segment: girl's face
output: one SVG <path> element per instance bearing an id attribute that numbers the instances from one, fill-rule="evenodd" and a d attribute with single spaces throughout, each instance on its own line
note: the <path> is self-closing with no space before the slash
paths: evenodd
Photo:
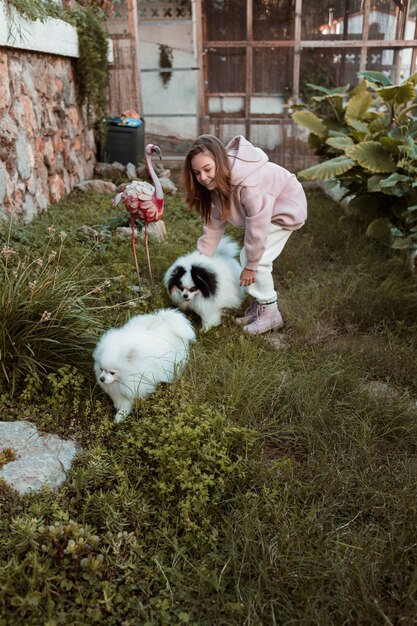
<path id="1" fill-rule="evenodd" d="M 204 186 L 211 191 L 216 189 L 215 177 L 216 169 L 215 161 L 210 152 L 200 152 L 191 159 L 191 165 L 192 171 L 196 178 L 199 184 Z"/>

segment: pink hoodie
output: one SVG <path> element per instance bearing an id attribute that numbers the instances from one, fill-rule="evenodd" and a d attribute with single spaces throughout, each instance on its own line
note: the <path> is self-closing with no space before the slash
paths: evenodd
<path id="1" fill-rule="evenodd" d="M 242 136 L 236 136 L 226 147 L 231 167 L 231 177 L 233 188 L 230 212 L 226 221 L 221 218 L 222 208 L 217 192 L 212 192 L 213 201 L 211 217 L 204 227 L 204 234 L 197 240 L 197 249 L 202 253 L 210 256 L 215 250 L 228 223 L 245 229 L 244 246 L 247 259 L 246 267 L 255 271 L 265 249 L 265 244 L 271 223 L 278 225 L 287 230 L 295 230 L 301 228 L 307 217 L 307 203 L 303 188 L 295 175 L 284 168 L 269 161 L 267 155 L 259 148 L 255 147 Z"/>

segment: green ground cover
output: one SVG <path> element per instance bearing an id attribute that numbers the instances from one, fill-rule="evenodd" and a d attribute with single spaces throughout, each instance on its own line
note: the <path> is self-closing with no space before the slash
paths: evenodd
<path id="1" fill-rule="evenodd" d="M 29 295 L 9 285 L 9 298 L 1 300 L 2 371 L 1 420 L 30 419 L 41 430 L 75 438 L 83 447 L 65 484 L 57 491 L 45 491 L 21 498 L 4 484 L 0 484 L 0 624 L 52 626 L 102 624 L 118 626 L 192 624 L 200 626 L 275 625 L 334 625 L 416 624 L 417 607 L 417 454 L 417 381 L 416 377 L 417 283 L 406 271 L 401 256 L 366 239 L 359 224 L 347 219 L 340 208 L 319 192 L 308 192 L 310 216 L 304 228 L 292 236 L 275 268 L 286 325 L 278 348 L 265 339 L 248 337 L 227 317 L 222 326 L 198 337 L 183 375 L 173 385 L 161 385 L 155 395 L 138 403 L 134 414 L 116 427 L 113 406 L 93 381 L 91 348 L 104 328 L 124 322 L 128 316 L 170 305 L 160 281 L 167 267 L 179 255 L 191 249 L 201 230 L 199 220 L 185 210 L 181 196 L 167 198 L 164 218 L 169 236 L 165 242 L 150 244 L 156 286 L 149 288 L 143 246 L 138 249 L 144 285 L 141 295 L 131 290 L 136 278 L 129 242 L 112 238 L 112 230 L 126 215 L 112 208 L 108 196 L 74 193 L 36 220 L 30 227 L 13 227 L 0 241 L 16 251 L 3 267 L 2 284 L 20 261 L 19 277 L 32 270 L 45 272 L 37 315 L 49 306 L 48 254 L 59 249 L 59 266 L 51 266 L 60 301 L 65 300 L 65 284 L 74 307 L 53 330 L 68 345 L 68 363 L 63 349 L 43 372 L 44 338 L 32 319 Z M 23 350 L 29 332 L 36 335 L 38 349 L 26 356 L 21 368 L 11 356 L 6 330 L 17 338 L 13 350 Z M 77 231 L 82 224 L 95 227 L 100 235 L 96 243 Z M 14 297 L 13 321 L 5 315 Z"/>

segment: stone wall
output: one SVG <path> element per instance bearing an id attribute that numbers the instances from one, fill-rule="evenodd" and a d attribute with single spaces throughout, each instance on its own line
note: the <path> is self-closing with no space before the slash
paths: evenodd
<path id="1" fill-rule="evenodd" d="M 92 176 L 96 159 L 93 132 L 88 128 L 85 112 L 78 103 L 75 76 L 75 60 L 71 58 L 0 47 L 0 218 L 12 213 L 28 223 L 49 205 L 61 199 L 79 182 Z"/>

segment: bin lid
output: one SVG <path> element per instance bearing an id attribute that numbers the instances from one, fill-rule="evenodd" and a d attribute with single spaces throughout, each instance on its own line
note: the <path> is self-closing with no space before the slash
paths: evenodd
<path id="1" fill-rule="evenodd" d="M 143 118 L 140 119 L 123 116 L 109 115 L 107 118 L 107 122 L 109 125 L 124 126 L 133 128 L 141 126 L 143 123 Z"/>

